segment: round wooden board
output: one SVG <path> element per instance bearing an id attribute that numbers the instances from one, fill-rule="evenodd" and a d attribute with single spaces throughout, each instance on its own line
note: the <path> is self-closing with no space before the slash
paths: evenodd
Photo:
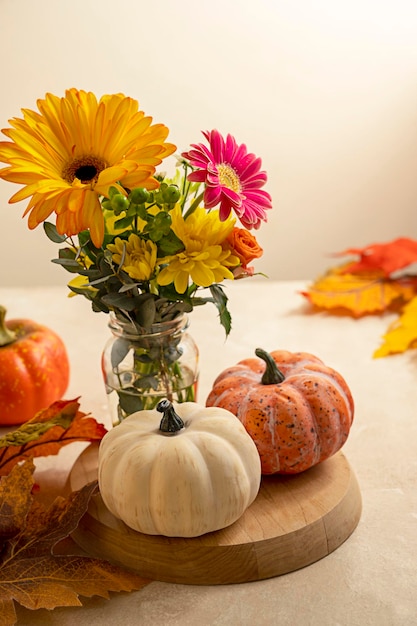
<path id="1" fill-rule="evenodd" d="M 92 497 L 88 510 L 72 536 L 76 543 L 91 555 L 102 558 L 132 570 L 146 578 L 173 583 L 198 584 L 225 584 L 253 581 L 281 575 L 308 565 L 324 557 L 339 547 L 357 527 L 361 513 L 361 497 L 358 483 L 345 456 L 340 452 L 316 467 L 296 476 L 264 476 L 257 498 L 240 519 L 227 528 L 195 538 L 171 538 L 143 534 L 130 529 L 107 510 L 99 494 Z M 69 477 L 72 491 L 97 478 L 98 446 L 92 445 L 77 460 Z"/>

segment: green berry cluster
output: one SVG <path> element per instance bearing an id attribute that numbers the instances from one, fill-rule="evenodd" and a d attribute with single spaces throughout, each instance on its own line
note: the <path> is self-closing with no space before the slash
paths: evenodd
<path id="1" fill-rule="evenodd" d="M 119 192 L 115 187 L 111 187 L 109 191 L 109 198 L 102 201 L 102 205 L 104 209 L 113 211 L 116 216 L 122 216 L 115 222 L 115 227 L 120 228 L 131 228 L 136 229 L 138 217 L 147 223 L 142 231 L 154 242 L 158 242 L 169 234 L 172 222 L 170 212 L 175 206 L 180 199 L 181 195 L 178 185 L 162 182 L 157 190 L 153 191 L 149 191 L 143 188 L 135 188 L 126 196 Z M 151 210 L 156 206 L 160 210 L 156 212 Z"/>

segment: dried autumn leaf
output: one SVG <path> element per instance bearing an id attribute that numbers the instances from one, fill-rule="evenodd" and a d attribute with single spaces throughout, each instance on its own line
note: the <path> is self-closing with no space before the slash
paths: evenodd
<path id="1" fill-rule="evenodd" d="M 305 291 L 301 292 L 313 305 L 325 309 L 342 309 L 356 316 L 384 311 L 394 303 L 398 301 L 404 302 L 409 300 L 416 294 L 416 282 L 411 279 L 399 279 L 395 281 L 386 279 L 380 271 L 357 274 L 345 273 L 346 266 L 330 269 L 327 274 L 316 281 Z"/>
<path id="2" fill-rule="evenodd" d="M 48 408 L 38 413 L 29 421 L 22 425 L 17 429 L 5 435 L 0 438 L 0 476 L 7 474 L 15 464 L 24 459 L 35 457 L 57 454 L 63 446 L 75 441 L 100 441 L 107 431 L 103 425 L 79 410 L 79 400 L 63 400 L 54 403 Z"/>
<path id="3" fill-rule="evenodd" d="M 383 337 L 384 343 L 375 351 L 373 356 L 376 358 L 387 356 L 391 354 L 400 353 L 404 352 L 410 348 L 417 344 L 417 296 L 404 306 L 401 316 L 390 325 L 387 332 Z"/>
<path id="4" fill-rule="evenodd" d="M 8 481 L 0 479 L 0 554 L 2 553 L 4 544 L 10 537 L 14 537 L 24 525 L 25 521 L 32 499 L 31 490 L 27 488 L 33 484 L 33 462 L 28 462 L 23 464 L 19 471 L 14 472 L 12 477 Z"/>
<path id="5" fill-rule="evenodd" d="M 32 459 L 20 465 L 15 465 L 9 474 L 0 479 L 0 626 L 10 626 L 16 623 L 15 601 L 28 609 L 46 608 L 51 609 L 61 606 L 81 606 L 79 596 L 89 597 L 95 594 L 108 599 L 110 591 L 130 591 L 140 589 L 150 581 L 100 560 L 76 555 L 55 555 L 53 550 L 57 543 L 74 531 L 87 508 L 90 497 L 97 487 L 97 483 L 90 483 L 78 491 L 72 492 L 68 498 L 57 498 L 50 507 L 46 508 L 31 495 L 34 466 Z"/>
<path id="6" fill-rule="evenodd" d="M 336 254 L 339 256 L 345 256 L 348 254 L 356 254 L 360 256 L 360 260 L 349 264 L 344 270 L 352 274 L 361 272 L 379 270 L 383 272 L 385 276 L 389 276 L 393 273 L 417 262 L 417 241 L 409 238 L 402 237 L 387 243 L 377 243 L 369 245 L 363 248 L 351 248 Z"/>

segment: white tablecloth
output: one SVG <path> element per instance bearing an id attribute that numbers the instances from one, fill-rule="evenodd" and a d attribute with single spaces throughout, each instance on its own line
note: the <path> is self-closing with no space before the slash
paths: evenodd
<path id="1" fill-rule="evenodd" d="M 332 554 L 304 569 L 273 579 L 237 585 L 213 586 L 187 586 L 153 582 L 138 592 L 113 594 L 110 601 L 97 598 L 83 599 L 84 608 L 60 608 L 52 612 L 19 610 L 20 623 L 88 626 L 92 623 L 151 626 L 273 626 L 407 626 L 417 624 L 417 350 L 378 360 L 372 354 L 393 315 L 359 319 L 313 312 L 298 292 L 307 286 L 302 282 L 273 282 L 266 279 L 250 279 L 231 283 L 227 289 L 233 321 L 232 333 L 226 341 L 214 306 L 208 304 L 192 312 L 190 330 L 199 347 L 201 371 L 198 400 L 204 402 L 215 376 L 224 368 L 252 355 L 255 348 L 301 350 L 315 354 L 343 375 L 351 388 L 356 404 L 355 421 L 344 451 L 359 481 L 363 500 L 362 518 L 352 536 Z M 67 298 L 66 288 L 0 288 L 0 301 L 8 310 L 8 318 L 26 317 L 45 324 L 60 334 L 67 346 L 71 365 L 71 380 L 65 398 L 80 397 L 81 408 L 109 426 L 105 393 L 100 370 L 100 353 L 109 335 L 106 315 L 92 312 L 87 301 L 81 297 Z M 45 459 L 44 469 L 54 468 L 53 479 L 49 470 L 42 473 L 45 486 L 59 491 L 78 449 L 75 443 L 56 457 Z"/>

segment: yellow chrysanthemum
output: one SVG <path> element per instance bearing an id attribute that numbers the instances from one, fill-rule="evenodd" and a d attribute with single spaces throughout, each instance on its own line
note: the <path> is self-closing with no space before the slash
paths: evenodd
<path id="1" fill-rule="evenodd" d="M 188 218 L 184 219 L 178 206 L 172 212 L 172 228 L 175 233 L 184 244 L 185 249 L 177 254 L 166 257 L 160 260 L 160 264 L 167 264 L 158 275 L 157 282 L 162 286 L 174 283 L 175 288 L 178 293 L 184 293 L 188 286 L 190 278 L 197 286 L 207 287 L 226 278 L 233 279 L 233 273 L 227 268 L 239 265 L 240 261 L 227 247 L 223 248 L 222 244 L 233 229 L 236 220 L 230 218 L 221 223 L 216 211 L 208 213 L 202 208 L 196 209 Z"/>
<path id="2" fill-rule="evenodd" d="M 37 102 L 39 112 L 23 109 L 23 119 L 15 118 L 9 121 L 12 127 L 1 131 L 12 141 L 0 142 L 0 160 L 9 166 L 0 170 L 0 178 L 25 186 L 10 199 L 11 203 L 31 198 L 25 212 L 29 214 L 28 225 L 32 230 L 55 212 L 57 216 L 56 227 L 60 234 L 74 235 L 85 229 L 90 229 L 92 241 L 98 248 L 103 241 L 104 223 L 99 195 L 108 196 L 109 187 L 121 184 L 127 188 L 142 187 L 153 189 L 158 187 L 158 182 L 154 179 L 155 167 L 176 149 L 174 145 L 165 142 L 169 131 L 163 124 L 152 124 L 152 118 L 140 111 L 138 101 L 120 94 L 106 95 L 98 101 L 93 93 L 71 88 L 62 99 L 52 94 L 46 94 L 45 99 Z"/>
<path id="3" fill-rule="evenodd" d="M 149 280 L 156 266 L 157 252 L 157 246 L 151 241 L 141 240 L 135 233 L 131 233 L 127 241 L 117 237 L 114 244 L 108 244 L 107 248 L 112 254 L 113 261 L 119 265 L 124 257 L 122 268 L 131 278 L 141 281 Z"/>

